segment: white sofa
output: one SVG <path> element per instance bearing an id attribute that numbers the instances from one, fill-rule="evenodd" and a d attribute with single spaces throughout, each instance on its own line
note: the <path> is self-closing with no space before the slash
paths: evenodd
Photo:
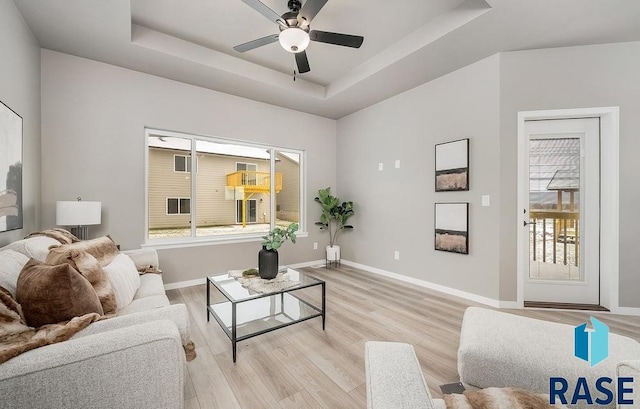
<path id="1" fill-rule="evenodd" d="M 0 365 L 0 407 L 24 408 L 182 408 L 184 404 L 184 387 L 185 353 L 183 347 L 189 340 L 189 316 L 184 304 L 171 305 L 165 293 L 161 275 L 148 273 L 140 276 L 140 284 L 131 303 L 118 311 L 117 316 L 93 323 L 67 341 L 38 348 L 24 353 Z M 24 255 L 44 261 L 49 247 L 39 248 L 47 244 L 46 240 L 30 238 L 31 243 L 15 242 L 0 249 L 0 253 L 5 249 L 21 250 Z M 157 255 L 154 250 L 136 250 L 125 253 L 135 260 L 150 261 L 158 266 Z"/>
<path id="2" fill-rule="evenodd" d="M 471 307 L 466 310 L 463 320 L 458 353 L 458 370 L 461 382 L 471 389 L 494 387 L 515 387 L 539 393 L 549 393 L 549 377 L 565 377 L 569 382 L 569 400 L 578 377 L 586 377 L 591 388 L 594 388 L 596 378 L 605 376 L 615 379 L 619 377 L 633 377 L 634 383 L 626 385 L 634 390 L 624 396 L 634 401 L 634 405 L 623 405 L 618 408 L 640 407 L 640 344 L 632 339 L 615 334 L 609 334 L 609 358 L 593 367 L 573 356 L 573 326 L 533 319 L 482 308 Z M 371 341 L 366 343 L 365 356 L 368 409 L 393 409 L 404 408 L 427 409 L 440 409 L 445 407 L 444 401 L 431 398 L 412 345 L 400 343 Z M 571 408 L 582 408 L 595 407 L 581 401 L 579 405 L 566 405 Z M 596 406 L 600 408 L 615 408 L 616 404 Z"/>

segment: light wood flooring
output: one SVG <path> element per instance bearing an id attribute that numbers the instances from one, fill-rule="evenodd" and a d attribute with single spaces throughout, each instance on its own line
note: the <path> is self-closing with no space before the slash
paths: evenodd
<path id="1" fill-rule="evenodd" d="M 440 397 L 439 384 L 458 381 L 456 356 L 463 313 L 468 306 L 476 304 L 469 301 L 348 267 L 333 268 L 306 268 L 302 270 L 327 282 L 326 298 L 327 304 L 326 331 L 321 330 L 321 319 L 317 318 L 268 333 L 239 343 L 237 363 L 232 362 L 230 342 L 215 320 L 206 321 L 206 289 L 203 285 L 167 291 L 171 303 L 186 303 L 191 317 L 191 336 L 197 348 L 198 357 L 187 365 L 185 392 L 185 409 L 330 408 L 366 408 L 364 345 L 367 340 L 407 342 L 414 346 L 426 380 L 434 397 Z M 640 340 L 640 317 L 619 316 L 606 313 L 529 310 L 507 310 L 520 315 L 577 325 L 588 320 L 589 314 L 597 315 L 614 332 Z"/>

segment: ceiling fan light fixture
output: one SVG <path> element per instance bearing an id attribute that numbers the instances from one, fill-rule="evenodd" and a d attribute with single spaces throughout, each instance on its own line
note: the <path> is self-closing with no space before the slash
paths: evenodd
<path id="1" fill-rule="evenodd" d="M 299 28 L 295 27 L 290 27 L 282 31 L 279 36 L 279 41 L 282 47 L 287 51 L 293 53 L 298 53 L 304 51 L 308 46 L 310 42 L 309 34 L 305 31 Z"/>

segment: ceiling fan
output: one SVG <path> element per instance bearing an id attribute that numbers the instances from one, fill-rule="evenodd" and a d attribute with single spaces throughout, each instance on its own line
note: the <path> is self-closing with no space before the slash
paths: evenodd
<path id="1" fill-rule="evenodd" d="M 303 7 L 299 0 L 288 0 L 288 6 L 290 10 L 281 16 L 267 6 L 259 0 L 241 0 L 246 4 L 270 20 L 279 25 L 280 33 L 267 36 L 235 46 L 235 50 L 242 53 L 278 41 L 285 50 L 294 54 L 299 73 L 305 73 L 310 71 L 309 62 L 305 51 L 311 41 L 355 48 L 360 48 L 365 37 L 353 35 L 315 30 L 310 30 L 310 24 L 313 19 L 327 2 L 329 0 L 307 0 Z"/>

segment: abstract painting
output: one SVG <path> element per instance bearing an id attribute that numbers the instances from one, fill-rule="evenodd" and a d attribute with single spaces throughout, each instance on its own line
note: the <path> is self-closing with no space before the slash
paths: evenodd
<path id="1" fill-rule="evenodd" d="M 465 191 L 469 190 L 469 138 L 435 145 L 435 192 L 450 191 Z"/>
<path id="2" fill-rule="evenodd" d="M 23 228 L 22 189 L 22 134 L 23 126 L 21 117 L 0 101 L 0 232 Z"/>
<path id="3" fill-rule="evenodd" d="M 438 250 L 464 254 L 469 254 L 468 230 L 469 212 L 469 203 L 435 203 L 435 249 Z"/>

